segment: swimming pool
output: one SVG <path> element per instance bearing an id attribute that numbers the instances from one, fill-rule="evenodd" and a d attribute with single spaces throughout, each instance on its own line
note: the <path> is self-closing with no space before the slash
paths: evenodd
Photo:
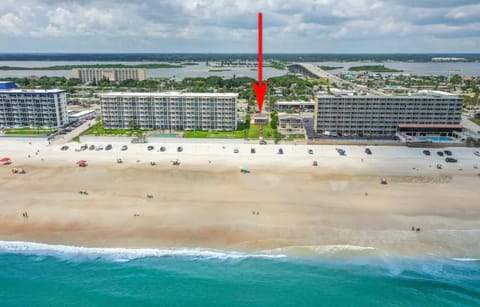
<path id="1" fill-rule="evenodd" d="M 417 137 L 416 140 L 419 141 L 423 141 L 440 142 L 454 142 L 455 140 L 454 138 L 445 136 L 427 136 L 423 137 Z"/>
<path id="2" fill-rule="evenodd" d="M 174 138 L 177 137 L 177 134 L 173 133 L 151 133 L 147 136 L 152 137 L 170 137 Z"/>

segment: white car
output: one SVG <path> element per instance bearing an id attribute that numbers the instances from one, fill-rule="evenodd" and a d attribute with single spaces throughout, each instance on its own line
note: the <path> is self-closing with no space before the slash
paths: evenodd
<path id="1" fill-rule="evenodd" d="M 474 154 L 475 155 L 480 157 L 480 152 L 479 151 L 475 151 Z"/>

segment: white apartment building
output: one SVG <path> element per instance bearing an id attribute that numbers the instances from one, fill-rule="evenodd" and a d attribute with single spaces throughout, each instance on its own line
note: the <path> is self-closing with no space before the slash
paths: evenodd
<path id="1" fill-rule="evenodd" d="M 15 89 L 0 90 L 0 127 L 9 128 L 13 128 L 28 127 L 34 125 L 46 128 L 62 126 L 68 122 L 66 90 L 25 90 Z"/>
<path id="2" fill-rule="evenodd" d="M 111 82 L 120 82 L 131 79 L 141 81 L 146 80 L 146 69 L 126 68 L 79 68 L 77 69 L 72 69 L 72 77 L 79 79 L 83 82 L 96 82 L 101 81 L 105 79 Z"/>
<path id="3" fill-rule="evenodd" d="M 206 130 L 229 131 L 237 130 L 237 113 L 236 109 L 238 94 L 230 93 L 189 93 L 167 92 L 165 93 L 108 93 L 100 95 L 103 126 L 107 129 L 132 129 L 133 122 L 139 129 L 151 130 Z"/>
<path id="4" fill-rule="evenodd" d="M 408 135 L 427 135 L 432 134 L 451 135 L 454 130 L 461 129 L 461 115 L 463 103 L 463 99 L 448 93 L 435 91 L 426 91 L 410 96 L 378 96 L 374 95 L 360 96 L 344 96 L 322 95 L 316 97 L 317 101 L 315 106 L 314 129 L 317 134 L 328 136 L 359 137 L 390 137 L 401 131 Z"/>

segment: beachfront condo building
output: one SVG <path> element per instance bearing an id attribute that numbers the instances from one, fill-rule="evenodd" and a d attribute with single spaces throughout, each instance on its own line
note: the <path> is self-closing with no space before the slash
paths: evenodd
<path id="1" fill-rule="evenodd" d="M 172 131 L 183 130 L 202 130 L 235 131 L 237 126 L 237 113 L 236 109 L 238 94 L 230 93 L 189 93 L 167 92 L 165 93 L 108 93 L 100 95 L 103 125 L 105 129 L 132 129 L 133 127 L 148 130 L 168 130 Z"/>
<path id="2" fill-rule="evenodd" d="M 16 86 L 5 89 L 0 89 L 0 127 L 7 128 L 15 128 L 36 126 L 45 128 L 58 127 L 62 126 L 68 122 L 66 90 L 27 90 L 17 89 Z"/>
<path id="3" fill-rule="evenodd" d="M 451 136 L 454 132 L 462 129 L 461 118 L 463 99 L 448 93 L 436 91 L 423 91 L 414 95 L 408 96 L 382 96 L 378 95 L 350 96 L 320 95 L 316 97 L 314 124 L 314 130 L 319 135 L 341 137 L 393 137 L 399 132 L 411 136 L 438 135 Z"/>
<path id="4" fill-rule="evenodd" d="M 127 80 L 134 80 L 141 81 L 146 80 L 146 69 L 126 68 L 79 68 L 77 69 L 72 69 L 72 77 L 79 79 L 84 83 L 91 82 L 95 83 L 103 80 L 107 80 L 111 82 L 121 82 Z"/>

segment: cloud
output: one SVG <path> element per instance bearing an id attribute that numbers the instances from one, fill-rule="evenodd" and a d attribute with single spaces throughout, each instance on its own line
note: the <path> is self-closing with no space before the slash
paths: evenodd
<path id="1" fill-rule="evenodd" d="M 15 0 L 3 0 L 0 9 L 0 52 L 26 51 L 24 41 L 28 41 L 34 46 L 30 50 L 41 51 L 122 52 L 127 51 L 184 52 L 254 52 L 256 43 L 257 12 L 264 12 L 265 52 L 273 52 L 450 52 L 474 52 L 480 49 L 480 35 L 478 30 L 478 17 L 480 13 L 480 5 L 477 0 L 268 0 L 259 1 L 239 0 L 234 1 L 214 0 L 144 0 L 139 2 L 123 0 Z"/>

